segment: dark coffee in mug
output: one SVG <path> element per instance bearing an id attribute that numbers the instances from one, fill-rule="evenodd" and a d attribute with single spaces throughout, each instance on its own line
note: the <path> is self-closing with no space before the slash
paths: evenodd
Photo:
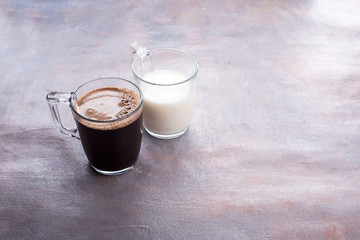
<path id="1" fill-rule="evenodd" d="M 126 88 L 108 87 L 103 87 L 87 92 L 76 101 L 75 110 L 82 117 L 75 115 L 78 130 L 85 153 L 90 163 L 96 170 L 112 172 L 131 167 L 135 164 L 141 147 L 142 131 L 142 106 L 139 106 L 141 101 L 139 96 L 132 90 Z"/>

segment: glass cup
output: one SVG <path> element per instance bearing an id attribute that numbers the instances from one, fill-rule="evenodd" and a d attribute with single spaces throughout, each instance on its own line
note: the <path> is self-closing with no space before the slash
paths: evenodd
<path id="1" fill-rule="evenodd" d="M 86 156 L 92 167 L 98 172 L 105 175 L 115 175 L 127 172 L 135 165 L 140 151 L 142 136 L 142 124 L 143 96 L 141 91 L 136 85 L 125 79 L 108 77 L 92 80 L 82 85 L 74 92 L 49 92 L 46 97 L 55 124 L 60 132 L 66 135 L 80 139 Z M 69 105 L 77 127 L 76 129 L 69 129 L 62 124 L 57 103 L 61 103 Z"/>
<path id="2" fill-rule="evenodd" d="M 178 137 L 184 134 L 189 126 L 194 104 L 196 79 L 199 67 L 197 61 L 189 54 L 181 50 L 161 48 L 149 50 L 139 43 L 135 42 L 130 45 L 133 53 L 134 59 L 132 66 L 133 75 L 136 82 L 144 94 L 144 127 L 149 134 L 157 138 L 164 139 L 170 139 Z"/>

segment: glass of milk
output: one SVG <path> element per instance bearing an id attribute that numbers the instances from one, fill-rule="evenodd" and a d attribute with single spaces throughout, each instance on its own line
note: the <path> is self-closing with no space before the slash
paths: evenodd
<path id="1" fill-rule="evenodd" d="M 157 138 L 164 139 L 170 139 L 178 137 L 185 133 L 189 126 L 190 121 L 194 105 L 195 95 L 195 81 L 199 67 L 197 61 L 189 54 L 181 50 L 161 48 L 149 50 L 136 42 L 130 45 L 135 57 L 132 67 L 134 78 L 144 95 L 143 117 L 144 121 L 144 127 L 149 134 Z"/>

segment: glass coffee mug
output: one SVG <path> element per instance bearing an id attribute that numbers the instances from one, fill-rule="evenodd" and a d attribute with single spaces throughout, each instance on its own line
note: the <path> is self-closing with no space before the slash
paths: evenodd
<path id="1" fill-rule="evenodd" d="M 92 167 L 98 172 L 105 175 L 115 175 L 127 172 L 135 165 L 140 151 L 142 136 L 142 126 L 143 96 L 141 91 L 136 85 L 125 79 L 108 77 L 92 80 L 82 85 L 74 92 L 67 93 L 63 92 L 51 92 L 47 94 L 46 98 L 55 124 L 60 132 L 66 135 L 80 139 L 86 156 Z M 77 129 L 69 129 L 63 125 L 58 109 L 57 103 L 61 103 L 69 105 L 76 123 Z"/>
<path id="2" fill-rule="evenodd" d="M 132 66 L 133 75 L 136 82 L 140 87 L 144 95 L 144 127 L 150 135 L 162 139 L 169 139 L 178 137 L 185 133 L 189 126 L 194 104 L 195 96 L 195 87 L 196 79 L 199 67 L 197 62 L 194 57 L 184 51 L 173 49 L 155 49 L 149 50 L 139 43 L 135 42 L 130 45 L 133 53 L 134 59 Z"/>

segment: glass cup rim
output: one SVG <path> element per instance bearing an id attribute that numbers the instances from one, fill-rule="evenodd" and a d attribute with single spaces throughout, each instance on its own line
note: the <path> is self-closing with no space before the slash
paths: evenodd
<path id="1" fill-rule="evenodd" d="M 109 123 L 119 121 L 126 119 L 130 117 L 139 111 L 141 108 L 143 104 L 143 96 L 142 92 L 138 86 L 132 82 L 126 79 L 118 77 L 100 77 L 102 78 L 97 78 L 86 82 L 79 86 L 75 91 L 71 93 L 70 102 L 70 106 L 72 110 L 76 115 L 85 120 L 88 121 L 96 123 Z M 139 92 L 140 96 L 140 102 L 139 104 L 131 113 L 119 118 L 108 120 L 97 120 L 88 118 L 82 115 L 76 111 L 74 104 L 73 98 L 76 93 L 83 87 L 93 82 L 104 80 L 110 80 L 108 79 L 116 80 L 129 83 L 135 87 Z"/>
<path id="2" fill-rule="evenodd" d="M 158 86 L 173 86 L 182 84 L 191 80 L 196 76 L 199 70 L 199 66 L 197 61 L 192 55 L 185 51 L 179 49 L 171 48 L 155 48 L 157 49 L 152 49 L 149 51 L 154 52 L 162 52 L 160 51 L 167 52 L 165 51 L 172 52 L 176 52 L 185 55 L 191 59 L 195 65 L 195 70 L 193 74 L 189 77 L 182 81 L 174 83 L 167 84 L 155 83 L 147 81 L 142 78 L 135 73 L 134 68 L 135 62 L 137 62 L 140 58 L 138 55 L 134 60 L 132 66 L 132 71 L 136 78 L 137 78 L 143 82 L 144 82 L 151 85 Z"/>

